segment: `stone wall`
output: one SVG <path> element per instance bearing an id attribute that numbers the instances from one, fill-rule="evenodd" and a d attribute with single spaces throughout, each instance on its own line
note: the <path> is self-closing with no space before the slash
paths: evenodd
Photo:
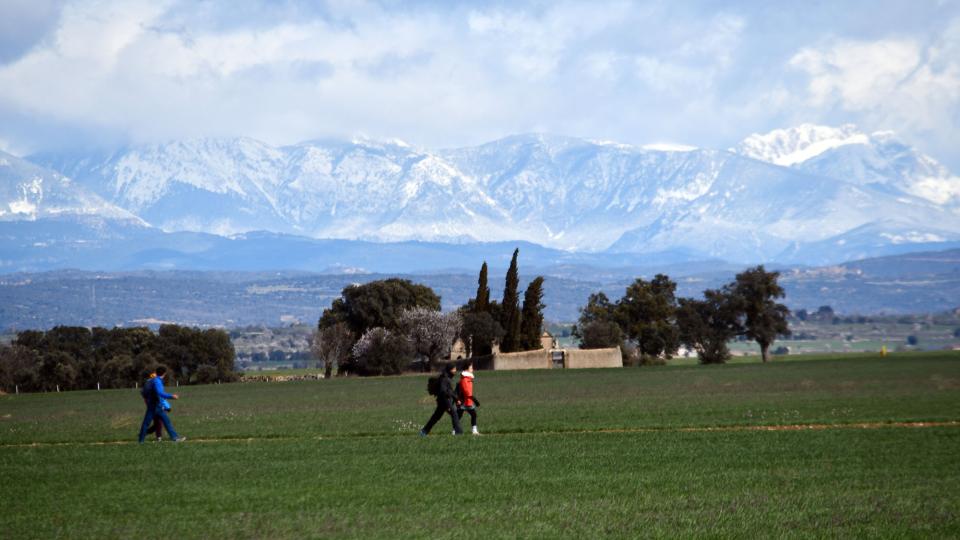
<path id="1" fill-rule="evenodd" d="M 475 364 L 475 368 L 480 369 L 509 370 L 541 369 L 549 369 L 553 367 L 551 355 L 553 351 L 546 349 L 513 353 L 497 353 L 492 356 L 492 362 L 481 368 L 479 364 Z M 574 369 L 583 368 L 605 368 L 622 367 L 623 363 L 620 349 L 615 347 L 603 349 L 564 349 L 564 368 Z"/>
<path id="2" fill-rule="evenodd" d="M 239 382 L 288 382 L 314 380 L 322 380 L 325 376 L 321 373 L 317 373 L 313 374 L 289 375 L 272 374 L 241 375 Z"/>
<path id="3" fill-rule="evenodd" d="M 620 349 L 617 347 L 612 348 L 596 349 L 565 349 L 564 367 L 572 369 L 583 368 L 602 368 L 623 367 L 623 363 Z"/>
<path id="4" fill-rule="evenodd" d="M 500 370 L 547 369 L 551 367 L 550 351 L 545 349 L 512 353 L 496 353 L 493 358 L 493 370 Z"/>

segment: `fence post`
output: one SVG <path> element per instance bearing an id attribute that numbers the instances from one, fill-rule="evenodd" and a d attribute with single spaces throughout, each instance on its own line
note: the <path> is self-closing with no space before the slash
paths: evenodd
<path id="1" fill-rule="evenodd" d="M 18 395 L 19 393 L 19 389 L 18 385 L 15 385 L 15 394 Z"/>
<path id="2" fill-rule="evenodd" d="M 56 392 L 59 393 L 60 391 L 59 385 L 56 385 Z"/>
<path id="3" fill-rule="evenodd" d="M 176 380 L 176 387 L 179 387 L 179 380 Z"/>
<path id="4" fill-rule="evenodd" d="M 97 385 L 97 391 L 100 391 L 100 383 L 98 380 Z"/>
<path id="5" fill-rule="evenodd" d="M 139 388 L 138 387 L 138 382 L 135 382 L 135 389 Z"/>

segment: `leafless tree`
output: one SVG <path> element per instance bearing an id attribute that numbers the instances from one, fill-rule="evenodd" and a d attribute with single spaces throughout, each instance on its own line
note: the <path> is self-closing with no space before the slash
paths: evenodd
<path id="1" fill-rule="evenodd" d="M 331 378 L 333 365 L 337 364 L 338 375 L 345 374 L 354 343 L 354 337 L 348 326 L 341 322 L 321 330 L 314 331 L 311 341 L 311 350 L 316 357 L 323 360 L 325 365 L 325 378 Z"/>

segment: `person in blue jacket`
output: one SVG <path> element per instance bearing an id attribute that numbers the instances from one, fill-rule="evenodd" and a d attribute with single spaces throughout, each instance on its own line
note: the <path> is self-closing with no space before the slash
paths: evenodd
<path id="1" fill-rule="evenodd" d="M 186 438 L 178 435 L 173 426 L 166 412 L 170 408 L 167 399 L 178 399 L 179 395 L 166 393 L 163 384 L 163 380 L 168 369 L 164 366 L 159 366 L 156 370 L 156 377 L 149 380 L 144 396 L 147 402 L 146 412 L 140 430 L 138 439 L 139 443 L 143 443 L 149 428 L 155 417 L 161 421 L 173 441 L 178 442 L 183 442 Z"/>

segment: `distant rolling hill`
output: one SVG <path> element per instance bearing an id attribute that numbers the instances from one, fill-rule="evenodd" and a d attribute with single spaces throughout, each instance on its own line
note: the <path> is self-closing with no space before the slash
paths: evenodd
<path id="1" fill-rule="evenodd" d="M 81 325 L 155 325 L 165 321 L 204 326 L 281 325 L 296 321 L 314 324 L 322 311 L 349 283 L 364 282 L 398 274 L 323 274 L 303 272 L 147 271 L 127 272 L 56 271 L 40 273 L 15 273 L 0 277 L 0 329 L 47 328 L 58 324 Z M 793 309 L 831 305 L 837 312 L 862 314 L 939 312 L 960 307 L 960 249 L 877 258 L 824 267 L 781 267 L 782 281 L 787 291 L 786 303 Z M 709 287 L 717 287 L 730 280 L 738 268 L 720 265 L 709 271 L 677 264 L 658 267 L 622 267 L 614 269 L 562 265 L 540 269 L 545 276 L 545 315 L 552 321 L 574 321 L 588 294 L 603 289 L 613 298 L 620 298 L 626 285 L 638 276 L 648 277 L 661 270 L 678 280 L 678 294 L 692 297 Z M 465 302 L 476 292 L 476 271 L 398 275 L 430 285 L 442 296 L 444 309 L 452 309 Z M 494 297 L 501 295 L 502 270 L 493 271 L 490 280 Z M 534 271 L 524 266 L 521 258 L 521 285 L 533 278 Z"/>

